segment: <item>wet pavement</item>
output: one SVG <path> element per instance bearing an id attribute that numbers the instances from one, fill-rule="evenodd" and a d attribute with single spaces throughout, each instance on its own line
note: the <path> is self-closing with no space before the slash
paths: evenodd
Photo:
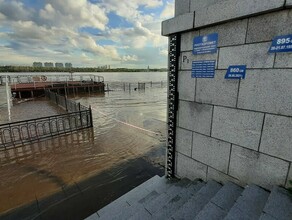
<path id="1" fill-rule="evenodd" d="M 159 174 L 161 177 L 164 173 L 164 168 L 152 166 L 154 165 L 142 157 L 129 160 L 82 181 L 63 187 L 58 191 L 51 195 L 42 199 L 37 199 L 1 216 L 0 219 L 74 219 L 84 219 L 90 215 L 119 197 L 142 183 L 153 176 Z"/>
<path id="2" fill-rule="evenodd" d="M 156 174 L 164 175 L 164 163 L 166 132 L 166 88 L 153 88 L 142 92 L 130 93 L 125 91 L 107 93 L 103 96 L 71 97 L 86 105 L 91 105 L 93 110 L 94 128 L 47 140 L 15 149 L 0 152 L 0 215 L 8 217 L 15 215 L 23 215 L 27 212 L 33 212 L 37 218 L 42 215 L 42 219 L 80 219 L 90 215 L 108 203 Z M 42 114 L 54 111 L 59 112 L 59 109 L 48 103 L 41 101 L 43 105 L 47 105 Z M 26 104 L 32 107 L 32 103 L 22 103 L 24 110 Z"/>
<path id="3" fill-rule="evenodd" d="M 0 108 L 0 124 L 4 124 L 6 123 L 37 118 L 49 116 L 58 114 L 62 114 L 66 112 L 61 108 L 52 103 L 44 98 L 39 98 L 37 99 L 16 100 L 14 105 L 11 109 L 11 121 L 9 121 L 9 115 L 8 117 L 7 107 L 4 107 Z"/>

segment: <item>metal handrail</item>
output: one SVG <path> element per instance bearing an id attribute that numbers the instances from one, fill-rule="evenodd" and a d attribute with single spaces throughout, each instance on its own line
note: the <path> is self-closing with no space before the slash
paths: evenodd
<path id="1" fill-rule="evenodd" d="M 11 75 L 4 74 L 0 74 L 0 82 L 2 83 L 6 82 L 5 79 L 6 75 L 7 75 L 7 79 L 9 83 L 24 83 L 45 82 L 63 82 L 78 81 L 83 82 L 81 81 L 96 82 L 104 82 L 104 77 L 102 76 L 97 75 L 93 74 L 60 74 L 56 75 L 50 74 L 46 74 L 38 73 L 40 74 L 29 75 L 21 74 L 23 75 L 9 74 Z M 36 80 L 38 76 L 39 80 Z"/>
<path id="2" fill-rule="evenodd" d="M 9 123 L 0 125 L 0 150 L 6 149 L 11 146 L 15 147 L 21 145 L 23 145 L 58 135 L 69 133 L 79 130 L 87 128 L 93 127 L 93 123 L 91 107 L 87 107 L 80 104 L 72 100 L 69 100 L 65 97 L 52 92 L 46 89 L 45 93 L 48 98 L 53 101 L 58 105 L 64 108 L 68 113 L 64 114 L 49 116 Z"/>
<path id="3" fill-rule="evenodd" d="M 86 111 L 74 112 L 60 115 L 44 117 L 40 118 L 22 121 L 0 125 L 0 150 L 7 149 L 7 147 L 22 145 L 35 142 L 46 138 L 68 133 L 82 129 L 92 127 L 92 119 L 90 110 L 84 110 Z"/>

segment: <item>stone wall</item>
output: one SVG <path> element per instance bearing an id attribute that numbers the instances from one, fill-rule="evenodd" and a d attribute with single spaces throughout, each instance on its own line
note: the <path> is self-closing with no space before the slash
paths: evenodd
<path id="1" fill-rule="evenodd" d="M 230 180 L 241 184 L 254 183 L 270 189 L 272 185 L 280 185 L 288 187 L 288 180 L 292 178 L 292 53 L 268 53 L 273 37 L 292 33 L 292 0 L 176 0 L 175 7 L 175 17 L 162 23 L 162 34 L 166 36 L 175 33 L 181 33 L 181 47 L 178 83 L 179 101 L 176 146 L 176 176 L 181 177 L 187 177 L 191 179 L 200 178 L 204 180 L 213 179 L 224 182 Z M 192 55 L 193 37 L 217 32 L 219 36 L 218 49 L 217 54 Z M 192 63 L 196 60 L 216 60 L 215 79 L 191 78 Z M 229 65 L 247 65 L 246 80 L 231 80 L 223 79 Z"/>

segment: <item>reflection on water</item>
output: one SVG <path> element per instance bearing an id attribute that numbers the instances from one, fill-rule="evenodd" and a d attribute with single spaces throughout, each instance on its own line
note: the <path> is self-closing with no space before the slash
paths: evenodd
<path id="1" fill-rule="evenodd" d="M 78 102 L 84 105 L 90 105 L 93 109 L 93 117 L 95 122 L 95 126 L 99 127 L 104 131 L 103 127 L 111 127 L 116 125 L 120 121 L 128 123 L 132 125 L 137 126 L 144 128 L 149 128 L 151 121 L 154 126 L 153 120 L 166 123 L 166 101 L 167 91 L 166 87 L 161 88 L 160 87 L 155 87 L 149 88 L 144 91 L 113 91 L 106 93 L 104 97 L 97 98 L 92 96 L 87 97 L 77 98 Z M 157 128 L 151 127 L 152 131 L 162 132 L 166 133 L 164 127 L 162 131 Z"/>
<path id="2" fill-rule="evenodd" d="M 166 88 L 151 88 L 143 92 L 135 91 L 115 91 L 107 93 L 103 96 L 74 97 L 83 104 L 86 105 L 91 105 L 93 109 L 94 128 L 28 145 L 20 148 L 4 151 L 0 151 L 0 174 L 1 178 L 0 187 L 0 213 L 16 207 L 45 197 L 67 186 L 78 183 L 78 182 L 131 159 L 146 155 L 149 152 L 164 147 L 166 128 Z M 39 111 L 38 101 L 22 104 L 23 115 L 36 115 Z M 148 159 L 156 164 L 164 164 L 163 156 L 159 150 L 160 154 L 151 153 Z M 43 102 L 48 108 L 41 107 L 41 111 L 50 113 L 52 108 L 56 111 L 51 104 Z M 29 111 L 25 107 L 30 106 Z"/>
<path id="3" fill-rule="evenodd" d="M 58 114 L 62 114 L 66 112 L 65 111 L 56 105 L 48 101 L 44 98 L 42 99 L 32 100 L 24 102 L 17 104 L 17 103 L 12 106 L 11 111 L 11 122 L 12 122 L 31 119 L 36 118 L 49 116 Z M 7 108 L 0 108 L 0 124 L 9 123 L 8 117 Z"/>

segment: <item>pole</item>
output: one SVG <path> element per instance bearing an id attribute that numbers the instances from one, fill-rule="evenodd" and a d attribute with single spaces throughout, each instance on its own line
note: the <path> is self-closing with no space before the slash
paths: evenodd
<path id="1" fill-rule="evenodd" d="M 10 122 L 11 120 L 11 113 L 10 98 L 8 86 L 8 79 L 6 74 L 6 92 L 7 100 L 8 114 L 8 118 Z"/>
<path id="2" fill-rule="evenodd" d="M 89 109 L 90 119 L 90 127 L 93 127 L 93 121 L 92 112 L 91 105 L 89 105 Z"/>
<path id="3" fill-rule="evenodd" d="M 82 116 L 81 110 L 81 106 L 79 102 L 78 104 L 79 111 L 80 119 L 80 123 L 81 127 L 83 127 Z"/>

